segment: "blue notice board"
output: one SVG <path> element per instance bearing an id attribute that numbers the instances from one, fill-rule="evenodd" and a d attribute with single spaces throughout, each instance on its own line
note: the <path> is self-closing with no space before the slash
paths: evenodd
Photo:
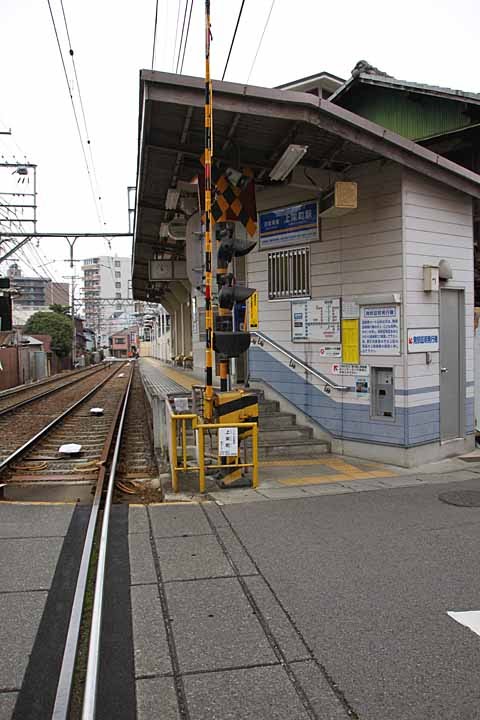
<path id="1" fill-rule="evenodd" d="M 267 249 L 298 244 L 304 244 L 318 240 L 318 207 L 316 201 L 265 211 L 259 214 L 259 243 L 260 249 Z"/>

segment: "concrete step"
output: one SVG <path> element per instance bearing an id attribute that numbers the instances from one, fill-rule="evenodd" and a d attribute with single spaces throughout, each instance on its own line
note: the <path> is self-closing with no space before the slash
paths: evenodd
<path id="1" fill-rule="evenodd" d="M 260 433 L 264 430 L 279 428 L 296 426 L 296 416 L 292 413 L 276 412 L 278 413 L 268 413 L 266 414 L 260 413 L 259 424 L 259 429 Z"/>
<path id="2" fill-rule="evenodd" d="M 265 413 L 271 413 L 280 411 L 280 405 L 278 401 L 272 400 L 259 400 L 259 408 L 260 414 Z"/>
<path id="3" fill-rule="evenodd" d="M 330 446 L 328 442 L 318 440 L 296 441 L 290 441 L 286 437 L 286 444 L 264 444 L 260 439 L 259 446 L 259 460 L 293 459 L 305 459 L 320 458 L 324 455 L 330 452 Z"/>
<path id="4" fill-rule="evenodd" d="M 308 427 L 295 425 L 283 427 L 275 427 L 275 429 L 265 429 L 260 424 L 259 431 L 259 442 L 263 444 L 276 444 L 285 445 L 289 443 L 290 441 L 295 442 L 296 440 L 303 441 L 312 439 L 313 433 L 312 429 Z"/>

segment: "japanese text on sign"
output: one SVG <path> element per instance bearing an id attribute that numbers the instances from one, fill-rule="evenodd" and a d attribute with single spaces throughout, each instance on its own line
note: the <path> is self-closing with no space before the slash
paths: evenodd
<path id="1" fill-rule="evenodd" d="M 438 328 L 428 329 L 416 329 L 408 330 L 407 337 L 407 347 L 409 353 L 432 352 L 436 352 L 439 351 L 439 332 Z"/>
<path id="2" fill-rule="evenodd" d="M 219 449 L 219 456 L 223 457 L 230 456 L 236 456 L 238 453 L 238 428 L 234 427 L 224 427 L 219 429 L 218 441 Z"/>
<path id="3" fill-rule="evenodd" d="M 340 326 L 341 308 L 341 303 L 340 298 L 324 298 L 324 299 L 300 301 L 292 302 L 291 306 L 292 318 L 292 339 L 297 341 L 316 342 L 326 342 L 339 343 L 341 338 Z"/>
<path id="4" fill-rule="evenodd" d="M 398 305 L 390 306 L 366 306 L 361 308 L 361 322 L 360 326 L 361 342 L 361 355 L 379 355 L 400 354 L 400 309 Z"/>
<path id="5" fill-rule="evenodd" d="M 318 240 L 318 207 L 316 202 L 310 202 L 259 213 L 259 240 L 261 249 L 310 242 Z"/>

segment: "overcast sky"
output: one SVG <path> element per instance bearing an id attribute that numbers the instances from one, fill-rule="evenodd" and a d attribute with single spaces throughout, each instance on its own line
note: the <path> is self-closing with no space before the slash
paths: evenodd
<path id="1" fill-rule="evenodd" d="M 310 0 L 276 0 L 249 83 L 270 87 L 324 70 L 347 79 L 357 60 L 364 59 L 398 78 L 480 92 L 476 46 L 480 15 L 478 0 L 406 0 L 398 2 L 345 0 L 339 4 Z M 0 129 L 12 128 L 13 139 L 0 135 L 1 162 L 24 158 L 38 165 L 38 231 L 96 232 L 100 230 L 52 24 L 47 0 L 1 0 L 0 7 Z M 139 69 L 151 67 L 155 0 L 63 0 L 82 95 L 107 231 L 127 232 L 127 186 L 135 184 L 136 165 Z M 272 0 L 246 0 L 226 79 L 245 84 Z M 241 0 L 211 0 L 213 78 L 221 78 Z M 171 72 L 176 64 L 174 49 L 178 14 L 181 26 L 186 0 L 159 0 L 155 69 Z M 204 0 L 194 0 L 183 74 L 204 76 Z M 43 269 L 31 250 L 30 260 L 42 274 L 48 270 L 58 279 L 71 271 L 60 259 L 68 255 L 65 240 L 42 240 L 38 251 L 52 263 Z M 78 96 L 70 60 L 60 0 L 50 0 L 75 100 Z M 84 240 L 77 243 L 78 258 L 109 253 L 104 240 Z M 120 255 L 131 254 L 130 240 L 112 240 L 112 249 Z M 7 173 L 0 169 L 0 192 L 6 189 Z"/>

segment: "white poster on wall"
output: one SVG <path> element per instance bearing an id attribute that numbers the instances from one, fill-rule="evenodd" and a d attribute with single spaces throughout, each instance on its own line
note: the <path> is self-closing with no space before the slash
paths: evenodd
<path id="1" fill-rule="evenodd" d="M 334 343 L 340 343 L 341 337 L 341 299 L 337 297 L 312 300 L 295 301 L 291 303 L 292 341 Z"/>
<path id="2" fill-rule="evenodd" d="M 334 358 L 341 357 L 342 351 L 341 345 L 322 345 L 319 350 L 319 354 L 321 358 Z"/>
<path id="3" fill-rule="evenodd" d="M 400 305 L 394 305 L 382 306 L 380 305 L 362 306 L 361 310 L 360 323 L 361 355 L 400 355 Z"/>
<path id="4" fill-rule="evenodd" d="M 369 373 L 369 365 L 352 364 L 348 364 L 336 363 L 331 366 L 331 370 L 332 374 L 336 375 L 347 376 L 357 376 L 368 377 Z"/>

